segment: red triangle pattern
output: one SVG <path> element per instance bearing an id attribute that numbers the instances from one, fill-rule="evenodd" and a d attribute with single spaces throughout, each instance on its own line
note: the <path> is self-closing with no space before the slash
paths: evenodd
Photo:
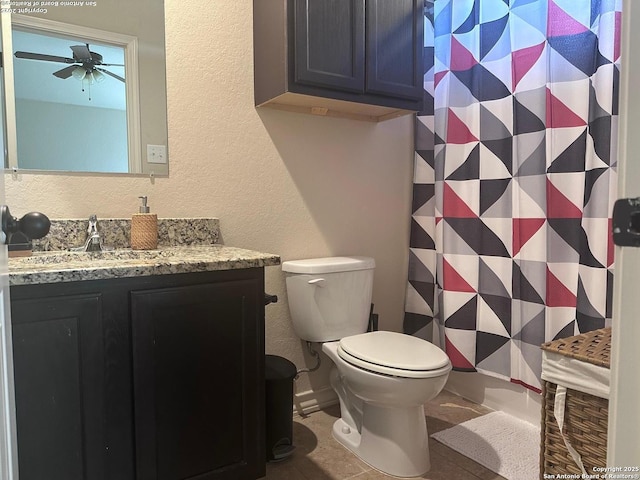
<path id="1" fill-rule="evenodd" d="M 477 216 L 469 207 L 455 192 L 449 185 L 445 183 L 443 191 L 443 213 L 444 217 L 463 218 L 478 218 Z"/>
<path id="2" fill-rule="evenodd" d="M 548 14 L 547 37 L 553 37 L 578 34 L 583 33 L 589 29 L 569 15 L 562 9 L 556 5 L 553 1 L 548 1 Z"/>
<path id="3" fill-rule="evenodd" d="M 614 47 L 614 62 L 619 60 L 620 56 L 621 46 L 621 23 L 622 21 L 621 16 L 622 12 L 617 11 L 615 14 L 615 29 L 614 36 L 615 34 Z"/>
<path id="4" fill-rule="evenodd" d="M 456 368 L 468 370 L 475 370 L 474 366 L 464 356 L 445 335 L 445 350 L 451 361 L 453 368 Z"/>
<path id="5" fill-rule="evenodd" d="M 443 78 L 449 73 L 449 70 L 445 70 L 443 71 L 434 73 L 434 87 L 438 86 L 438 85 Z"/>
<path id="6" fill-rule="evenodd" d="M 449 291 L 473 293 L 477 293 L 473 287 L 443 258 L 443 289 Z"/>
<path id="7" fill-rule="evenodd" d="M 533 391 L 541 395 L 542 391 L 541 389 L 526 383 L 521 380 L 510 378 L 510 382 L 524 387 Z"/>
<path id="8" fill-rule="evenodd" d="M 547 282 L 546 289 L 546 305 L 549 307 L 570 307 L 575 308 L 577 305 L 577 296 L 573 293 L 547 268 L 547 273 L 546 278 Z"/>
<path id="9" fill-rule="evenodd" d="M 517 255 L 525 243 L 532 238 L 535 233 L 545 224 L 546 219 L 542 218 L 514 218 L 512 221 L 512 256 Z"/>
<path id="10" fill-rule="evenodd" d="M 546 90 L 546 127 L 549 128 L 577 127 L 587 125 L 586 121 L 579 116 L 552 94 L 548 87 Z"/>
<path id="11" fill-rule="evenodd" d="M 512 53 L 512 85 L 514 91 L 519 82 L 539 59 L 545 47 L 545 42 L 513 52 Z"/>
<path id="12" fill-rule="evenodd" d="M 582 211 L 554 186 L 548 178 L 547 181 L 547 218 L 582 218 Z"/>
<path id="13" fill-rule="evenodd" d="M 478 63 L 471 52 L 464 46 L 453 36 L 451 38 L 451 52 L 450 69 L 453 71 L 463 71 L 468 70 Z"/>
<path id="14" fill-rule="evenodd" d="M 471 132 L 465 123 L 459 119 L 451 109 L 449 109 L 447 119 L 447 143 L 454 144 L 467 144 L 478 140 Z"/>

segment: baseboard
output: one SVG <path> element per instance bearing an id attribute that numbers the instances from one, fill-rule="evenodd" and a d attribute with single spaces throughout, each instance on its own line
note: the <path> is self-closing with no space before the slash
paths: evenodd
<path id="1" fill-rule="evenodd" d="M 298 415 L 303 416 L 338 403 L 338 397 L 334 390 L 330 387 L 326 387 L 318 390 L 309 390 L 294 394 L 294 415 Z"/>
<path id="2" fill-rule="evenodd" d="M 519 385 L 478 373 L 456 372 L 451 372 L 447 383 L 444 389 L 469 400 L 495 410 L 504 412 L 536 425 L 540 425 L 540 417 L 542 396 Z"/>

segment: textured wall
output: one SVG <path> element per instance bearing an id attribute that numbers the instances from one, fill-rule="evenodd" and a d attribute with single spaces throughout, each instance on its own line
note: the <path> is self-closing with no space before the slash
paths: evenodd
<path id="1" fill-rule="evenodd" d="M 167 57 L 170 177 L 154 179 L 117 176 L 5 174 L 7 201 L 15 215 L 39 209 L 53 218 L 85 217 L 94 212 L 100 217 L 123 217 L 136 211 L 139 195 L 148 195 L 151 207 L 160 217 L 213 216 L 220 218 L 224 244 L 280 254 L 284 260 L 339 254 L 371 255 L 377 260 L 374 300 L 382 329 L 401 331 L 407 266 L 413 159 L 413 118 L 409 116 L 376 124 L 266 110 L 256 111 L 253 104 L 252 0 L 192 0 L 186 4 L 177 0 L 165 0 Z M 267 291 L 278 294 L 282 301 L 267 308 L 267 352 L 285 356 L 301 367 L 309 360 L 302 354 L 302 345 L 291 330 L 282 273 L 278 267 L 267 267 Z M 297 385 L 298 391 L 328 387 L 326 367 L 309 377 L 303 375 Z"/>

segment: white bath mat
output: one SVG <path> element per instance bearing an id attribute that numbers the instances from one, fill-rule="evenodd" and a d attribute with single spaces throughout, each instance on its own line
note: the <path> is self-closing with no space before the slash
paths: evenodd
<path id="1" fill-rule="evenodd" d="M 540 428 L 534 425 L 502 412 L 492 412 L 431 435 L 436 440 L 509 480 L 538 480 L 539 474 Z"/>

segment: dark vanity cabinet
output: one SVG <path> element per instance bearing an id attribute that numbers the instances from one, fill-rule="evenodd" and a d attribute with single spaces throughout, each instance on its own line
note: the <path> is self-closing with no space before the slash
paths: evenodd
<path id="1" fill-rule="evenodd" d="M 103 311 L 104 303 L 99 291 L 57 297 L 42 297 L 36 294 L 27 299 L 18 294 L 12 302 L 12 320 L 15 384 L 17 411 L 19 466 L 21 480 L 54 478 L 71 480 L 89 478 L 102 479 L 106 443 L 105 418 L 105 389 Z M 17 291 L 27 292 L 26 286 Z"/>
<path id="2" fill-rule="evenodd" d="M 264 476 L 264 268 L 247 269 L 40 285 L 11 286 L 11 294 L 20 480 L 184 480 L 252 480 Z"/>
<path id="3" fill-rule="evenodd" d="M 323 115 L 343 116 L 378 121 L 421 110 L 423 97 L 423 54 L 424 2 L 420 0 L 254 0 L 254 38 L 255 94 L 256 105 Z"/>

